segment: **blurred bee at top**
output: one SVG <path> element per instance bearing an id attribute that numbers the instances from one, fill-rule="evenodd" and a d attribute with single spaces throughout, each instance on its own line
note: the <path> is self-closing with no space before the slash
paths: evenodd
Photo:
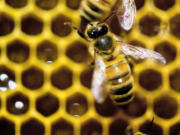
<path id="1" fill-rule="evenodd" d="M 75 27 L 69 23 L 65 23 L 70 25 L 77 30 L 78 34 L 83 38 L 90 42 L 89 51 L 93 59 L 95 66 L 92 81 L 92 86 L 91 91 L 97 103 L 101 103 L 105 100 L 107 95 L 109 94 L 114 103 L 118 105 L 123 105 L 128 103 L 132 100 L 134 96 L 132 88 L 133 88 L 133 77 L 131 73 L 131 69 L 127 57 L 130 56 L 138 60 L 141 59 L 152 58 L 160 63 L 165 64 L 166 62 L 164 58 L 158 53 L 145 48 L 137 47 L 121 42 L 119 37 L 114 34 L 110 31 L 108 25 L 104 22 L 114 14 L 121 17 L 122 24 L 128 28 L 132 27 L 134 15 L 132 16 L 128 10 L 129 16 L 124 12 L 122 16 L 121 12 L 121 8 L 118 8 L 118 10 L 111 13 L 111 15 L 107 17 L 101 22 L 92 22 L 87 25 L 85 32 L 85 34 L 81 32 Z M 132 5 L 129 7 L 134 7 L 136 5 Z M 135 8 L 131 8 L 132 11 Z M 133 0 L 126 0 L 131 1 Z M 126 4 L 129 5 L 129 3 Z"/>
<path id="2" fill-rule="evenodd" d="M 81 17 L 88 21 L 89 22 L 95 21 L 103 19 L 107 16 L 110 16 L 115 13 L 110 11 L 112 8 L 117 2 L 119 5 L 118 0 L 84 0 L 81 2 L 81 6 L 79 10 Z M 136 8 L 134 0 L 122 0 L 119 7 L 118 8 L 118 15 L 117 13 L 118 20 L 121 26 L 124 30 L 130 30 L 132 26 L 134 21 L 134 17 L 136 13 Z M 129 19 L 130 18 L 132 19 Z"/>

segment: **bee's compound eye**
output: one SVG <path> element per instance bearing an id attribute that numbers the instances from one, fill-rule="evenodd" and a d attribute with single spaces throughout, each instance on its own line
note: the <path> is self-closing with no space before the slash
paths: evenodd
<path id="1" fill-rule="evenodd" d="M 97 29 L 95 28 L 90 30 L 87 32 L 87 33 L 90 39 L 91 38 L 97 38 L 99 34 L 98 33 Z"/>

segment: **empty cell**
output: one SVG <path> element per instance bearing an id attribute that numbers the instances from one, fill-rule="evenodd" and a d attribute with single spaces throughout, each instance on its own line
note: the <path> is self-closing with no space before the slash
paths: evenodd
<path id="1" fill-rule="evenodd" d="M 80 80 L 82 84 L 83 85 L 88 88 L 91 88 L 92 75 L 93 73 L 93 68 L 90 68 L 86 69 L 82 72 L 80 76 Z"/>
<path id="2" fill-rule="evenodd" d="M 127 135 L 126 133 L 127 125 L 128 127 L 128 122 L 126 120 L 119 118 L 115 120 L 109 125 L 109 135 Z"/>
<path id="3" fill-rule="evenodd" d="M 83 123 L 82 122 L 81 129 L 81 135 L 102 135 L 102 127 L 101 123 L 100 123 L 96 120 L 95 119 L 91 119 L 87 121 Z"/>
<path id="4" fill-rule="evenodd" d="M 172 7 L 175 3 L 175 0 L 154 0 L 154 3 L 156 7 L 162 10 L 167 10 Z"/>
<path id="5" fill-rule="evenodd" d="M 36 102 L 36 107 L 37 111 L 41 113 L 41 114 L 45 116 L 49 116 L 56 112 L 57 111 L 59 107 L 59 103 L 58 98 L 53 95 L 49 93 L 48 93 L 44 95 L 40 97 L 39 96 Z"/>
<path id="6" fill-rule="evenodd" d="M 154 36 L 158 34 L 160 30 L 160 19 L 156 16 L 153 14 L 149 14 L 147 15 L 146 15 L 140 19 L 139 24 L 139 28 L 142 33 L 148 36 Z"/>
<path id="7" fill-rule="evenodd" d="M 43 29 L 43 24 L 42 20 L 34 15 L 28 15 L 24 17 L 23 17 L 21 21 L 21 30 L 25 33 L 29 35 L 37 35 L 41 33 Z"/>
<path id="8" fill-rule="evenodd" d="M 155 123 L 153 122 L 152 124 L 152 121 L 146 121 L 141 125 L 140 126 L 139 130 L 143 133 L 145 133 L 149 135 L 163 135 L 162 127 Z"/>
<path id="9" fill-rule="evenodd" d="M 137 93 L 135 96 L 135 97 L 132 102 L 131 102 L 124 107 L 124 110 L 126 113 L 127 114 L 130 116 L 135 117 L 141 117 L 146 112 L 147 106 L 147 102 L 145 98 L 141 96 L 140 97 Z"/>
<path id="10" fill-rule="evenodd" d="M 15 127 L 14 123 L 10 121 L 5 118 L 0 118 L 0 131 L 1 135 L 15 135 Z"/>
<path id="11" fill-rule="evenodd" d="M 64 66 L 62 67 L 61 67 L 52 73 L 51 77 L 51 81 L 53 85 L 59 89 L 66 89 L 72 85 L 72 79 L 73 75 L 71 70 L 68 68 Z"/>
<path id="12" fill-rule="evenodd" d="M 66 22 L 72 22 L 70 18 L 62 14 L 61 14 L 57 16 L 52 20 L 51 27 L 52 32 L 58 36 L 63 37 L 68 36 L 71 32 L 72 30 L 70 26 L 66 25 L 63 24 Z"/>
<path id="13" fill-rule="evenodd" d="M 58 50 L 57 46 L 53 43 L 49 41 L 48 42 L 47 40 L 42 42 L 38 45 L 37 50 L 37 55 L 38 59 L 39 59 L 47 63 L 52 63 L 57 59 L 58 55 Z"/>
<path id="14" fill-rule="evenodd" d="M 21 8 L 26 6 L 27 4 L 27 0 L 5 0 L 6 4 L 7 4 L 12 7 L 15 8 Z"/>
<path id="15" fill-rule="evenodd" d="M 29 46 L 25 43 L 19 40 L 14 40 L 16 41 L 13 41 L 7 45 L 7 55 L 10 60 L 16 63 L 22 63 L 24 62 L 29 58 L 30 52 Z"/>
<path id="16" fill-rule="evenodd" d="M 138 10 L 144 6 L 145 0 L 135 0 L 136 7 Z"/>
<path id="17" fill-rule="evenodd" d="M 55 8 L 58 3 L 58 0 L 36 0 L 35 4 L 37 4 L 35 5 L 44 10 L 50 10 L 54 8 Z"/>
<path id="18" fill-rule="evenodd" d="M 16 93 L 12 95 L 7 98 L 7 102 L 6 107 L 9 113 L 16 114 L 14 115 L 19 115 L 23 114 L 27 112 L 29 108 L 29 100 L 27 96 L 21 93 Z"/>
<path id="19" fill-rule="evenodd" d="M 112 101 L 108 96 L 105 101 L 101 104 L 99 104 L 95 102 L 95 106 L 96 112 L 102 116 L 107 117 L 109 117 L 115 115 L 116 111 L 117 113 L 117 108 L 113 103 Z"/>
<path id="20" fill-rule="evenodd" d="M 171 88 L 174 88 L 172 89 L 178 92 L 180 92 L 180 68 L 176 68 L 174 71 L 173 70 L 171 74 L 170 72 L 169 79 Z"/>
<path id="21" fill-rule="evenodd" d="M 175 37 L 180 38 L 180 14 L 177 14 L 171 18 L 170 21 L 170 31 Z"/>
<path id="22" fill-rule="evenodd" d="M 78 63 L 81 62 L 86 62 L 88 60 L 89 54 L 88 50 L 85 44 L 79 41 L 76 41 L 74 42 L 67 47 L 66 54 L 69 58 Z"/>
<path id="23" fill-rule="evenodd" d="M 176 47 L 172 44 L 166 41 L 164 41 L 156 45 L 155 50 L 156 51 L 162 54 L 165 58 L 167 63 L 169 63 L 173 61 L 176 57 L 177 51 L 176 52 Z"/>
<path id="24" fill-rule="evenodd" d="M 44 135 L 45 131 L 45 128 L 43 124 L 39 121 L 34 118 L 32 118 L 22 124 L 21 129 L 20 128 L 21 135 Z"/>
<path id="25" fill-rule="evenodd" d="M 63 119 L 61 119 L 52 124 L 51 129 L 51 135 L 73 135 L 74 130 L 72 124 L 67 121 Z"/>
<path id="26" fill-rule="evenodd" d="M 0 13 L 0 36 L 4 36 L 12 32 L 14 28 L 14 21 L 11 17 L 6 14 L 2 13 Z"/>
<path id="27" fill-rule="evenodd" d="M 143 71 L 142 71 L 139 76 L 139 84 L 144 88 L 149 91 L 152 91 L 158 88 L 162 85 L 162 78 L 160 72 L 157 71 L 153 69 L 147 69 Z"/>
<path id="28" fill-rule="evenodd" d="M 79 7 L 82 0 L 66 0 L 66 6 L 72 9 L 77 10 Z"/>
<path id="29" fill-rule="evenodd" d="M 180 122 L 176 123 L 170 127 L 170 131 L 169 135 L 179 135 L 180 133 Z"/>
<path id="30" fill-rule="evenodd" d="M 66 105 L 66 111 L 71 115 L 75 117 L 79 117 L 83 115 L 87 112 L 88 108 L 88 104 L 86 98 L 86 97 L 79 93 L 77 93 L 67 98 Z"/>
<path id="31" fill-rule="evenodd" d="M 41 88 L 42 84 L 43 86 L 44 80 L 44 75 L 42 70 L 37 68 L 38 67 L 30 67 L 30 68 L 24 71 L 23 70 L 22 77 L 22 82 L 24 86 L 32 90 L 39 89 L 37 88 Z"/>
<path id="32" fill-rule="evenodd" d="M 176 115 L 178 107 L 177 101 L 173 98 L 169 96 L 165 95 L 160 97 L 156 99 L 155 99 L 153 107 L 154 108 L 154 112 L 160 117 L 166 119 L 172 118 Z"/>
<path id="33" fill-rule="evenodd" d="M 1 65 L 0 68 L 0 91 L 3 92 L 7 91 L 8 90 L 14 90 L 17 86 L 16 82 L 15 81 L 15 76 L 14 71 L 13 71 L 5 66 Z"/>

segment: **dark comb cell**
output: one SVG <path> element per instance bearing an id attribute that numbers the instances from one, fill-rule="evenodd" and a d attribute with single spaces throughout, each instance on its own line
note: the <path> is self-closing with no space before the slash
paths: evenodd
<path id="1" fill-rule="evenodd" d="M 12 18 L 5 14 L 0 13 L 0 36 L 4 36 L 12 32 L 14 28 L 14 20 Z"/>
<path id="2" fill-rule="evenodd" d="M 6 3 L 10 6 L 14 8 L 21 8 L 26 6 L 27 4 L 27 0 L 5 0 Z"/>
<path id="3" fill-rule="evenodd" d="M 22 124 L 20 132 L 21 132 L 21 135 L 44 135 L 45 131 L 45 128 L 43 124 L 39 121 L 34 118 L 31 118 L 31 119 Z"/>
<path id="4" fill-rule="evenodd" d="M 37 17 L 33 15 L 29 15 L 23 18 L 22 19 L 21 24 L 21 28 L 23 32 L 29 35 L 37 35 L 41 33 L 43 29 L 43 24 L 42 20 L 41 20 Z"/>
<path id="5" fill-rule="evenodd" d="M 154 36 L 158 34 L 160 30 L 160 19 L 154 15 L 152 13 L 151 15 L 147 15 L 140 19 L 139 25 L 140 31 L 144 34 L 148 36 Z"/>
<path id="6" fill-rule="evenodd" d="M 27 44 L 19 40 L 16 40 L 8 44 L 7 49 L 7 55 L 10 60 L 16 63 L 22 63 L 24 62 L 29 58 L 30 50 Z"/>
<path id="7" fill-rule="evenodd" d="M 9 112 L 16 115 L 20 115 L 26 113 L 28 111 L 29 107 L 29 100 L 27 96 L 21 93 L 17 93 L 15 94 L 11 95 L 13 96 L 8 97 L 7 101 L 7 105 L 6 107 L 8 111 Z"/>
<path id="8" fill-rule="evenodd" d="M 176 14 L 175 16 L 170 19 L 170 31 L 175 37 L 180 38 L 180 14 Z"/>
<path id="9" fill-rule="evenodd" d="M 51 131 L 51 135 L 73 135 L 74 130 L 72 124 L 67 121 L 63 119 L 61 119 L 52 124 Z"/>
<path id="10" fill-rule="evenodd" d="M 89 120 L 82 124 L 81 129 L 81 135 L 102 135 L 102 128 L 101 124 L 97 121 L 93 119 Z"/>
<path id="11" fill-rule="evenodd" d="M 136 7 L 138 10 L 144 6 L 145 2 L 145 0 L 135 0 Z"/>
<path id="12" fill-rule="evenodd" d="M 180 127 L 180 122 L 179 122 L 175 124 L 170 127 L 170 131 L 169 135 L 179 135 L 180 133 L 180 129 L 179 131 Z"/>
<path id="13" fill-rule="evenodd" d="M 52 20 L 51 27 L 52 32 L 58 36 L 63 37 L 68 36 L 70 34 L 72 30 L 70 26 L 66 25 L 63 24 L 66 22 L 71 22 L 71 19 L 70 18 L 66 16 L 61 14 L 62 15 L 59 15 Z"/>
<path id="14" fill-rule="evenodd" d="M 36 0 L 36 3 L 35 4 L 40 8 L 46 10 L 51 10 L 52 9 L 57 5 L 58 1 L 59 0 Z"/>
<path id="15" fill-rule="evenodd" d="M 0 131 L 1 135 L 15 135 L 15 127 L 14 123 L 13 123 L 5 118 L 1 118 L 0 121 Z"/>
<path id="16" fill-rule="evenodd" d="M 41 114 L 45 116 L 49 116 L 56 112 L 57 111 L 59 107 L 59 103 L 58 98 L 53 95 L 49 93 L 46 94 L 38 98 L 36 102 L 36 107 L 37 111 L 41 113 Z"/>
<path id="17" fill-rule="evenodd" d="M 54 86 L 62 90 L 66 89 L 72 85 L 72 79 L 73 75 L 71 70 L 68 68 L 64 66 L 59 69 L 53 72 L 51 76 L 51 81 Z"/>
<path id="18" fill-rule="evenodd" d="M 79 7 L 82 0 L 66 0 L 66 3 L 67 7 L 71 8 L 72 9 L 77 10 Z"/>
<path id="19" fill-rule="evenodd" d="M 167 10 L 172 7 L 175 3 L 175 0 L 154 0 L 154 3 L 156 7 L 162 10 Z"/>
<path id="20" fill-rule="evenodd" d="M 44 81 L 44 75 L 42 70 L 38 68 L 34 67 L 32 67 L 26 70 L 22 73 L 22 81 L 23 85 L 32 90 L 38 89 L 39 88 L 43 85 Z"/>
<path id="21" fill-rule="evenodd" d="M 173 71 L 169 76 L 169 79 L 171 88 L 174 88 L 172 89 L 178 92 L 180 92 L 180 68 L 177 68 L 174 70 Z"/>
<path id="22" fill-rule="evenodd" d="M 66 105 L 66 111 L 71 115 L 75 117 L 79 117 L 83 115 L 87 112 L 88 108 L 88 104 L 86 98 L 86 97 L 79 93 L 77 93 L 67 98 Z"/>
<path id="23" fill-rule="evenodd" d="M 147 69 L 145 70 L 140 73 L 139 80 L 139 84 L 144 88 L 150 91 L 152 91 L 156 89 L 161 86 L 162 82 L 162 78 L 160 72 L 157 71 L 153 69 Z"/>

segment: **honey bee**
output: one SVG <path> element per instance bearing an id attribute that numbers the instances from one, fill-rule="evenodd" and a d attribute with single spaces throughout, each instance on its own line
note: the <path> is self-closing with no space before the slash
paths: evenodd
<path id="1" fill-rule="evenodd" d="M 111 13 L 111 8 L 113 7 L 117 0 L 83 0 L 81 3 L 80 9 L 79 10 L 81 17 L 85 19 L 90 22 L 93 21 L 101 19 L 106 16 L 110 13 Z"/>
<path id="2" fill-rule="evenodd" d="M 123 14 L 119 14 L 119 9 L 115 12 L 111 13 L 111 15 L 105 18 L 103 22 L 99 22 L 97 21 L 89 23 L 86 28 L 84 33 L 83 33 L 71 24 L 66 22 L 66 24 L 70 25 L 77 30 L 78 34 L 83 38 L 90 42 L 89 51 L 94 61 L 94 70 L 93 74 L 91 91 L 93 96 L 97 103 L 103 103 L 108 94 L 114 103 L 118 105 L 123 105 L 128 103 L 132 101 L 134 97 L 133 91 L 133 87 L 134 81 L 129 62 L 127 58 L 130 56 L 137 60 L 142 59 L 152 58 L 160 63 L 164 64 L 167 62 L 162 55 L 158 53 L 151 50 L 133 46 L 129 44 L 124 43 L 120 41 L 120 37 L 117 36 L 111 32 L 108 26 L 105 22 L 108 19 L 114 14 L 115 14 L 120 18 L 120 22 L 124 28 L 130 29 L 132 26 L 135 14 L 131 15 L 131 10 L 134 14 L 134 10 L 135 4 L 130 0 L 123 0 L 128 3 L 124 6 L 131 8 L 126 10 Z"/>

